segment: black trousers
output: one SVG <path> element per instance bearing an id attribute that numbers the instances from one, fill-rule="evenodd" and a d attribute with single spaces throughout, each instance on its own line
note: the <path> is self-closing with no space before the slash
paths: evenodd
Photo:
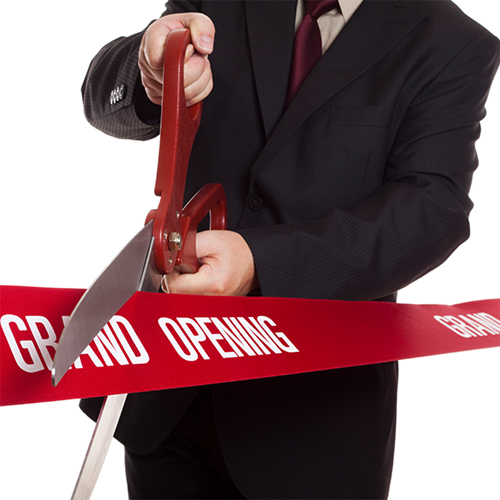
<path id="1" fill-rule="evenodd" d="M 230 407 L 218 415 L 217 424 L 226 430 L 248 430 L 248 434 L 240 434 L 237 449 L 228 441 L 223 445 L 237 462 L 238 483 L 249 498 L 276 499 L 299 498 L 358 499 L 369 500 L 387 498 L 392 468 L 395 432 L 397 381 L 397 363 L 381 364 L 229 384 L 225 388 L 224 397 L 238 408 L 238 413 L 229 413 Z M 245 498 L 230 476 L 222 454 L 215 422 L 211 387 L 203 387 L 173 431 L 157 449 L 146 455 L 135 454 L 126 449 L 126 468 L 130 499 L 218 498 Z M 256 440 L 262 420 L 253 420 L 255 404 L 260 408 L 272 408 L 265 431 L 273 442 L 266 443 Z M 300 433 L 290 432 L 289 419 L 297 429 L 301 420 L 304 424 Z M 331 385 L 330 395 L 326 397 L 325 385 Z M 250 400 L 246 399 L 249 393 L 255 396 Z"/>
<path id="2" fill-rule="evenodd" d="M 155 499 L 243 499 L 244 497 L 235 486 L 226 467 L 219 444 L 215 423 L 211 387 L 207 386 L 202 388 L 180 422 L 159 448 L 147 455 L 138 455 L 125 448 L 125 459 L 127 482 L 130 499 L 150 500 Z"/>

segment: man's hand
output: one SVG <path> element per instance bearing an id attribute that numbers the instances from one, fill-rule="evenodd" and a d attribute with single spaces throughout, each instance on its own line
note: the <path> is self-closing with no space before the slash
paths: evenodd
<path id="1" fill-rule="evenodd" d="M 169 292 L 173 293 L 203 295 L 228 295 L 245 296 L 252 290 L 258 287 L 258 282 L 252 253 L 243 237 L 237 233 L 229 231 L 215 230 L 198 233 L 196 240 L 196 249 L 199 260 L 202 264 L 197 273 L 191 274 L 180 274 L 175 270 L 164 278 Z"/>
<path id="2" fill-rule="evenodd" d="M 211 20 L 205 15 L 198 13 L 171 14 L 161 18 L 155 22 L 148 28 L 143 37 L 139 54 L 139 66 L 141 73 L 141 79 L 149 98 L 153 103 L 161 105 L 163 78 L 163 60 L 166 41 L 170 32 L 177 29 L 188 28 L 191 33 L 192 45 L 187 46 L 184 73 L 185 93 L 187 106 L 191 106 L 203 100 L 210 92 L 213 86 L 210 64 L 206 56 L 213 51 L 215 28 Z"/>

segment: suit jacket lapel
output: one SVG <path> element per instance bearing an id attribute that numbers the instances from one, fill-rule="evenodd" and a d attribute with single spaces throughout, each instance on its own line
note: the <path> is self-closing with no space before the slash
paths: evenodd
<path id="1" fill-rule="evenodd" d="M 252 62 L 258 96 L 265 129 L 266 137 L 270 136 L 283 114 L 290 65 L 292 56 L 296 7 L 296 0 L 276 0 L 272 1 L 246 0 L 245 5 Z"/>
<path id="2" fill-rule="evenodd" d="M 308 117 L 329 99 L 358 77 L 384 56 L 427 16 L 428 12 L 426 8 L 420 8 L 423 2 L 418 2 L 419 8 L 415 8 L 414 2 L 401 2 L 365 0 L 307 78 L 277 125 L 264 148 L 252 168 L 251 183 L 255 180 L 260 171 L 269 160 Z"/>

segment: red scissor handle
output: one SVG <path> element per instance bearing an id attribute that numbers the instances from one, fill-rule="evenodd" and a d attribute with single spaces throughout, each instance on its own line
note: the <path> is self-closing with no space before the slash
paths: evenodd
<path id="1" fill-rule="evenodd" d="M 220 184 L 211 184 L 204 187 L 182 208 L 188 164 L 192 146 L 201 120 L 202 103 L 187 108 L 184 92 L 184 62 L 186 49 L 191 41 L 189 29 L 174 30 L 169 34 L 165 48 L 160 145 L 155 194 L 161 197 L 157 210 L 150 211 L 146 221 L 154 220 L 153 229 L 155 261 L 158 271 L 163 274 L 169 274 L 175 266 L 180 266 L 183 272 L 195 272 L 199 267 L 196 251 L 195 236 L 198 224 L 209 212 L 211 221 L 210 229 L 225 229 L 227 208 L 224 190 Z"/>

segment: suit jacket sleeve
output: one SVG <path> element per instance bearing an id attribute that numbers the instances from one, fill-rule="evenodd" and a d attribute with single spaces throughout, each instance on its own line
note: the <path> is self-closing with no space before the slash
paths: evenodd
<path id="1" fill-rule="evenodd" d="M 149 101 L 140 80 L 140 72 L 138 66 L 138 56 L 142 38 L 145 30 L 128 37 L 121 37 L 104 46 L 92 61 L 82 86 L 82 94 L 85 115 L 90 124 L 105 133 L 112 136 L 125 139 L 146 140 L 153 138 L 159 134 L 160 107 Z M 174 0 L 167 3 L 164 15 L 180 12 L 197 10 L 191 2 L 182 2 L 178 3 Z M 118 102 L 112 103 L 110 99 L 110 92 L 123 85 L 125 89 L 124 97 Z"/>

